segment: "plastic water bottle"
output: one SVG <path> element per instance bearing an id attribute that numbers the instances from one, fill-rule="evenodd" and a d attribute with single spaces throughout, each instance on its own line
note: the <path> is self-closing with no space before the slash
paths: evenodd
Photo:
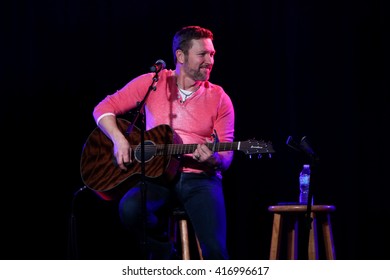
<path id="1" fill-rule="evenodd" d="M 300 172 L 299 179 L 300 192 L 299 201 L 300 204 L 305 204 L 305 206 L 308 202 L 309 193 L 310 183 L 310 165 L 308 164 L 304 164 L 303 167 L 302 171 Z"/>

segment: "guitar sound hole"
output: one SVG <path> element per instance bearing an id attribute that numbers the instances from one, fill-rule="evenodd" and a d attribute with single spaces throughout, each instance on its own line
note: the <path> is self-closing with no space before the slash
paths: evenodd
<path id="1" fill-rule="evenodd" d="M 144 142 L 145 150 L 145 162 L 147 162 L 153 159 L 156 154 L 156 147 L 153 141 L 148 140 Z M 134 156 L 136 161 L 141 162 L 141 144 L 139 144 L 134 151 Z"/>

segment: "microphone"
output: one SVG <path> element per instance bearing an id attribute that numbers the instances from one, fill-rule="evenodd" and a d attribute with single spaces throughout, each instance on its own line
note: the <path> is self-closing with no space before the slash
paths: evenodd
<path id="1" fill-rule="evenodd" d="M 153 72 L 157 73 L 164 69 L 165 69 L 166 65 L 166 63 L 161 59 L 160 59 L 156 61 L 153 66 L 150 67 L 150 71 Z"/>
<path id="2" fill-rule="evenodd" d="M 308 141 L 306 136 L 302 137 L 302 138 L 299 144 L 291 137 L 293 136 L 289 136 L 286 142 L 287 145 L 295 150 L 303 153 L 307 156 L 311 158 L 313 160 L 317 162 L 319 161 L 319 157 L 318 156 L 314 151 L 310 145 Z"/>
<path id="3" fill-rule="evenodd" d="M 302 150 L 303 151 L 313 159 L 317 161 L 319 160 L 319 158 L 317 154 L 314 151 L 310 145 L 308 141 L 306 136 L 305 136 L 301 139 L 300 146 L 300 147 Z"/>
<path id="4" fill-rule="evenodd" d="M 288 136 L 286 143 L 288 146 L 295 150 L 300 152 L 302 150 L 299 147 L 298 143 L 291 137 L 293 136 Z"/>

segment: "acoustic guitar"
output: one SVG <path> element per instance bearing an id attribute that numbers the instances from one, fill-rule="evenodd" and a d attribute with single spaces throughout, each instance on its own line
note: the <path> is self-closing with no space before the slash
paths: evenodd
<path id="1" fill-rule="evenodd" d="M 133 162 L 127 166 L 127 171 L 120 169 L 116 163 L 113 153 L 113 143 L 97 126 L 89 135 L 83 147 L 82 151 L 80 164 L 81 178 L 86 186 L 97 193 L 101 197 L 106 200 L 118 199 L 141 179 L 142 172 L 141 155 L 141 130 L 134 125 L 132 131 L 127 136 L 129 143 L 137 143 L 132 145 L 133 153 Z M 167 183 L 173 179 L 177 173 L 180 167 L 180 155 L 187 154 L 191 154 L 196 148 L 198 144 L 180 144 L 177 136 L 172 128 L 168 125 L 160 125 L 144 132 L 144 149 L 145 177 L 160 183 Z M 272 144 L 252 139 L 247 141 L 229 142 L 205 143 L 210 148 L 217 152 L 222 151 L 240 151 L 248 155 L 254 154 L 273 153 L 274 151 Z M 124 119 L 118 118 L 117 121 L 119 129 L 125 134 L 131 122 Z"/>

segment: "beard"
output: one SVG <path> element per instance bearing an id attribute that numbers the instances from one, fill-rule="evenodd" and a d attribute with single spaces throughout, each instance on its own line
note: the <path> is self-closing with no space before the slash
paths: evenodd
<path id="1" fill-rule="evenodd" d="M 205 66 L 197 68 L 199 69 L 194 69 L 189 67 L 186 63 L 182 66 L 184 66 L 184 69 L 185 73 L 195 81 L 205 81 L 209 80 L 210 75 L 211 71 L 211 67 L 209 66 Z"/>

